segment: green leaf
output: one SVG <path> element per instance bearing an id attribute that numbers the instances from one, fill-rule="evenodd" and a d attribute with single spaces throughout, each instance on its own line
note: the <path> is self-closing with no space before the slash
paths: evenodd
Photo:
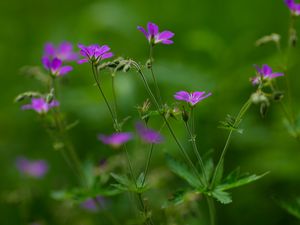
<path id="1" fill-rule="evenodd" d="M 221 190 L 225 190 L 232 189 L 237 187 L 242 186 L 255 181 L 261 178 L 267 174 L 268 172 L 261 175 L 257 175 L 253 174 L 254 175 L 244 174 L 240 175 L 240 169 L 238 168 L 232 172 L 225 178 L 221 184 L 216 187 Z"/>
<path id="2" fill-rule="evenodd" d="M 162 207 L 165 208 L 172 206 L 176 206 L 184 203 L 197 200 L 199 197 L 199 192 L 194 190 L 180 190 L 176 192 L 175 192 L 169 200 L 165 203 L 164 203 Z"/>
<path id="3" fill-rule="evenodd" d="M 238 128 L 239 125 L 241 121 L 241 119 L 237 120 L 238 119 L 228 114 L 225 119 L 225 121 L 221 121 L 219 122 L 220 124 L 218 128 L 229 130 L 237 131 L 238 133 L 242 134 L 243 132 L 243 130 Z"/>
<path id="4" fill-rule="evenodd" d="M 289 200 L 284 200 L 276 199 L 276 201 L 280 206 L 282 208 L 288 212 L 290 214 L 294 216 L 299 219 L 300 219 L 300 198 L 295 198 L 297 199 Z"/>
<path id="5" fill-rule="evenodd" d="M 218 170 L 214 172 L 217 173 L 213 175 L 215 176 L 214 183 L 212 185 L 213 188 L 220 184 L 223 177 L 224 165 L 224 161 L 222 160 L 219 167 L 215 169 L 217 169 Z"/>
<path id="6" fill-rule="evenodd" d="M 208 194 L 210 195 L 220 202 L 220 203 L 224 204 L 228 204 L 232 202 L 232 199 L 230 194 L 229 193 L 222 190 L 218 188 L 214 189 L 211 193 Z"/>
<path id="7" fill-rule="evenodd" d="M 201 189 L 205 188 L 203 186 L 196 175 L 189 170 L 183 163 L 179 162 L 167 154 L 166 156 L 166 160 L 169 167 L 173 173 L 174 173 L 183 179 L 187 182 L 193 187 L 197 189 Z"/>

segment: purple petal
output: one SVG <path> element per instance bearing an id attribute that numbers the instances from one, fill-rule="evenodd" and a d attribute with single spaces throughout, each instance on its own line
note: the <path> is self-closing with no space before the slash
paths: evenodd
<path id="1" fill-rule="evenodd" d="M 61 67 L 59 71 L 59 75 L 64 75 L 69 72 L 73 70 L 73 67 L 71 66 L 64 66 L 62 67 Z"/>
<path id="2" fill-rule="evenodd" d="M 87 63 L 88 61 L 88 59 L 81 59 L 76 62 L 79 64 Z"/>
<path id="3" fill-rule="evenodd" d="M 274 78 L 282 76 L 284 76 L 284 74 L 282 73 L 273 73 L 269 75 L 269 78 Z"/>
<path id="4" fill-rule="evenodd" d="M 98 53 L 102 55 L 104 53 L 108 52 L 110 49 L 110 47 L 106 45 L 101 46 L 98 50 L 97 48 L 97 51 Z"/>
<path id="5" fill-rule="evenodd" d="M 158 34 L 159 30 L 158 26 L 155 24 L 151 22 L 149 22 L 147 26 L 149 35 L 154 36 Z"/>
<path id="6" fill-rule="evenodd" d="M 190 94 L 188 92 L 184 91 L 178 91 L 180 92 L 176 92 L 174 96 L 175 99 L 184 101 L 189 102 L 190 96 Z"/>
<path id="7" fill-rule="evenodd" d="M 60 60 L 61 59 L 55 58 L 52 60 L 51 69 L 55 71 L 61 67 L 62 63 L 62 61 Z"/>
<path id="8" fill-rule="evenodd" d="M 142 32 L 145 36 L 147 39 L 149 36 L 148 32 L 143 28 L 144 27 L 139 26 L 138 25 L 137 29 Z"/>
<path id="9" fill-rule="evenodd" d="M 43 58 L 42 56 L 42 63 L 47 70 L 49 70 L 51 67 L 51 62 L 48 56 L 44 56 Z"/>
<path id="10" fill-rule="evenodd" d="M 167 44 L 167 45 L 175 43 L 171 40 L 164 40 L 160 42 L 163 44 Z"/>
<path id="11" fill-rule="evenodd" d="M 101 55 L 101 59 L 105 59 L 113 57 L 113 53 L 109 52 L 110 53 L 105 53 Z"/>
<path id="12" fill-rule="evenodd" d="M 158 144 L 162 142 L 163 140 L 163 139 L 162 135 L 158 132 L 152 129 L 145 127 L 142 123 L 138 122 L 136 125 L 136 129 L 140 137 L 143 141 L 147 143 Z"/>
<path id="13" fill-rule="evenodd" d="M 22 106 L 21 107 L 22 110 L 26 110 L 33 109 L 31 104 L 27 104 Z"/>
<path id="14" fill-rule="evenodd" d="M 53 44 L 51 43 L 46 43 L 44 47 L 44 52 L 45 56 L 49 56 L 47 57 L 51 56 L 54 56 L 55 52 L 55 49 Z"/>
<path id="15" fill-rule="evenodd" d="M 175 34 L 170 31 L 164 31 L 162 32 L 157 35 L 157 39 L 161 41 L 164 40 L 166 40 L 172 38 Z"/>
<path id="16" fill-rule="evenodd" d="M 103 142 L 102 143 L 113 146 L 114 147 L 118 147 L 123 144 L 127 142 L 133 138 L 132 133 L 126 132 L 121 132 L 119 133 L 115 133 L 111 135 L 106 135 L 100 134 L 98 137 L 99 140 Z"/>
<path id="17" fill-rule="evenodd" d="M 56 100 L 52 100 L 49 104 L 49 108 L 57 107 L 61 104 Z"/>
<path id="18" fill-rule="evenodd" d="M 272 73 L 272 68 L 270 67 L 266 64 L 263 65 L 261 70 L 263 75 L 268 75 Z"/>

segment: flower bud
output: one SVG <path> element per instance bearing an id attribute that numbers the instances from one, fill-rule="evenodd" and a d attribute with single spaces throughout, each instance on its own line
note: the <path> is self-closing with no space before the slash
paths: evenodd
<path id="1" fill-rule="evenodd" d="M 189 118 L 189 113 L 184 109 L 186 108 L 183 108 L 182 113 L 182 118 L 184 122 L 188 122 Z"/>

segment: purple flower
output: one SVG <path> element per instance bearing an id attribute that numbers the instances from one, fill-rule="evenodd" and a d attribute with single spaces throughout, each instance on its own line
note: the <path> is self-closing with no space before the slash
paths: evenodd
<path id="1" fill-rule="evenodd" d="M 265 80 L 269 80 L 280 76 L 284 76 L 284 74 L 283 73 L 273 72 L 271 67 L 267 66 L 269 65 L 263 64 L 261 68 L 256 65 L 255 66 L 256 69 L 260 76 L 257 76 L 251 79 L 253 85 L 259 84 L 262 80 L 261 79 Z"/>
<path id="2" fill-rule="evenodd" d="M 159 27 L 155 24 L 151 22 L 148 22 L 147 27 L 147 32 L 143 27 L 139 26 L 136 28 L 139 30 L 145 35 L 149 42 L 149 43 L 154 45 L 159 43 L 166 44 L 173 44 L 173 42 L 174 41 L 170 40 L 174 35 L 175 34 L 170 31 L 165 31 L 159 32 Z"/>
<path id="3" fill-rule="evenodd" d="M 191 92 L 191 93 L 184 91 L 180 91 L 175 93 L 174 98 L 178 100 L 187 102 L 191 104 L 193 106 L 197 104 L 199 102 L 208 97 L 212 95 L 211 93 L 201 92 Z"/>
<path id="4" fill-rule="evenodd" d="M 16 161 L 16 165 L 18 170 L 23 174 L 34 178 L 42 178 L 48 171 L 48 165 L 46 161 L 45 160 L 41 160 L 31 161 L 27 159 L 24 157 L 18 157 Z"/>
<path id="5" fill-rule="evenodd" d="M 78 57 L 77 53 L 73 52 L 73 47 L 71 43 L 67 42 L 63 42 L 57 47 L 55 47 L 53 43 L 46 43 L 44 47 L 44 57 L 51 59 L 57 58 L 63 61 L 73 61 L 78 59 Z"/>
<path id="6" fill-rule="evenodd" d="M 62 66 L 62 60 L 61 60 L 57 58 L 51 59 L 48 57 L 44 56 L 42 59 L 42 62 L 45 68 L 46 69 L 50 71 L 51 75 L 56 76 L 63 76 L 69 72 L 73 70 L 74 69 L 70 66 Z"/>
<path id="7" fill-rule="evenodd" d="M 41 98 L 32 98 L 31 101 L 31 103 L 26 105 L 23 105 L 21 109 L 24 110 L 33 110 L 39 113 L 39 114 L 46 113 L 52 108 L 54 107 L 58 107 L 59 106 L 59 102 L 55 100 L 53 100 L 49 103 L 46 102 L 45 99 Z"/>
<path id="8" fill-rule="evenodd" d="M 111 135 L 106 135 L 100 134 L 98 137 L 99 140 L 103 142 L 102 143 L 109 145 L 113 147 L 118 147 L 132 139 L 132 134 L 128 132 L 121 132 L 119 133 L 114 133 Z"/>
<path id="9" fill-rule="evenodd" d="M 158 132 L 152 129 L 146 127 L 140 122 L 139 121 L 136 125 L 136 129 L 138 133 L 142 140 L 146 142 L 147 143 L 158 144 L 162 142 L 163 140 L 163 139 L 162 135 Z"/>
<path id="10" fill-rule="evenodd" d="M 295 0 L 284 0 L 285 3 L 290 10 L 292 14 L 297 15 L 295 16 L 299 16 L 300 14 L 300 4 L 295 2 Z"/>
<path id="11" fill-rule="evenodd" d="M 95 199 L 91 198 L 90 198 L 86 200 L 82 203 L 81 202 L 81 207 L 87 210 L 88 211 L 92 212 L 96 212 L 100 209 L 104 207 L 105 199 L 101 196 L 97 196 Z"/>
<path id="12" fill-rule="evenodd" d="M 77 62 L 80 64 L 88 62 L 95 63 L 93 62 L 98 62 L 104 59 L 110 58 L 114 55 L 113 54 L 112 52 L 108 52 L 110 51 L 110 47 L 106 45 L 100 46 L 96 44 L 91 45 L 87 46 L 81 45 L 83 44 L 78 44 L 78 46 L 80 49 L 80 53 L 84 58 L 85 59 L 81 59 Z"/>

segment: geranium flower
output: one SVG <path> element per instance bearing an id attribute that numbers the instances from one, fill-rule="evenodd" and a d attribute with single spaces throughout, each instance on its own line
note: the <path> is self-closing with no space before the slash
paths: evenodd
<path id="1" fill-rule="evenodd" d="M 116 148 L 127 142 L 133 138 L 132 134 L 128 132 L 121 132 L 117 133 L 113 133 L 112 135 L 106 135 L 100 134 L 98 137 L 99 140 L 104 144 L 109 145 Z"/>
<path id="2" fill-rule="evenodd" d="M 295 0 L 286 0 L 284 1 L 288 8 L 290 9 L 291 13 L 297 16 L 299 16 L 300 14 L 300 4 L 295 2 Z"/>
<path id="3" fill-rule="evenodd" d="M 105 204 L 105 199 L 101 196 L 97 196 L 95 199 L 91 198 L 89 198 L 83 202 L 81 203 L 81 207 L 87 210 L 88 211 L 92 212 L 96 212 L 103 208 L 104 208 Z"/>
<path id="4" fill-rule="evenodd" d="M 73 51 L 73 47 L 71 43 L 67 42 L 63 42 L 57 47 L 55 47 L 53 43 L 46 43 L 44 47 L 44 57 L 46 57 L 52 59 L 57 58 L 63 61 L 73 61 L 78 59 L 78 54 L 74 52 Z"/>
<path id="5" fill-rule="evenodd" d="M 80 54 L 84 57 L 86 58 L 82 59 L 81 59 L 77 62 L 80 64 L 88 62 L 95 63 L 96 61 L 96 63 L 104 59 L 110 58 L 114 55 L 113 54 L 112 52 L 108 52 L 110 51 L 110 47 L 106 45 L 100 46 L 96 44 L 91 45 L 87 46 L 81 45 L 83 44 L 78 44 L 78 46 L 80 49 Z"/>
<path id="6" fill-rule="evenodd" d="M 59 58 L 50 59 L 49 57 L 45 56 L 42 58 L 42 62 L 45 68 L 50 71 L 51 75 L 56 76 L 62 76 L 73 70 L 72 66 L 63 66 L 62 64 L 62 60 L 58 59 Z"/>
<path id="7" fill-rule="evenodd" d="M 147 143 L 158 144 L 162 142 L 163 140 L 163 136 L 158 132 L 152 129 L 145 127 L 141 122 L 137 122 L 139 123 L 136 123 L 136 128 L 137 132 L 142 140 Z"/>
<path id="8" fill-rule="evenodd" d="M 189 93 L 189 92 L 184 91 L 180 91 L 175 93 L 174 97 L 176 100 L 183 101 L 187 102 L 193 106 L 197 104 L 199 102 L 208 97 L 212 95 L 211 93 L 207 93 L 203 91 L 204 92 L 197 92 L 199 91 Z"/>
<path id="9" fill-rule="evenodd" d="M 262 82 L 262 78 L 264 80 L 268 80 L 273 79 L 280 76 L 284 76 L 284 74 L 283 73 L 273 72 L 272 68 L 266 64 L 265 64 L 260 68 L 259 66 L 255 65 L 255 67 L 260 76 L 257 76 L 251 79 L 253 85 L 260 84 L 258 83 Z"/>
<path id="10" fill-rule="evenodd" d="M 33 110 L 39 113 L 39 114 L 46 113 L 52 108 L 54 107 L 58 107 L 59 106 L 59 102 L 55 100 L 53 100 L 49 103 L 48 104 L 44 98 L 32 98 L 30 104 L 24 105 L 22 106 L 22 110 Z"/>
<path id="11" fill-rule="evenodd" d="M 150 21 L 147 25 L 147 32 L 144 28 L 140 26 L 137 27 L 137 29 L 141 31 L 145 36 L 148 39 L 149 43 L 154 45 L 159 43 L 166 44 L 173 44 L 173 42 L 174 41 L 170 40 L 174 35 L 175 34 L 170 31 L 165 31 L 159 32 L 159 27 L 155 24 L 151 22 Z"/>
<path id="12" fill-rule="evenodd" d="M 46 161 L 44 160 L 39 160 L 31 161 L 27 159 L 24 157 L 18 157 L 16 161 L 16 165 L 18 170 L 23 174 L 34 178 L 42 178 L 48 171 L 48 165 Z"/>

